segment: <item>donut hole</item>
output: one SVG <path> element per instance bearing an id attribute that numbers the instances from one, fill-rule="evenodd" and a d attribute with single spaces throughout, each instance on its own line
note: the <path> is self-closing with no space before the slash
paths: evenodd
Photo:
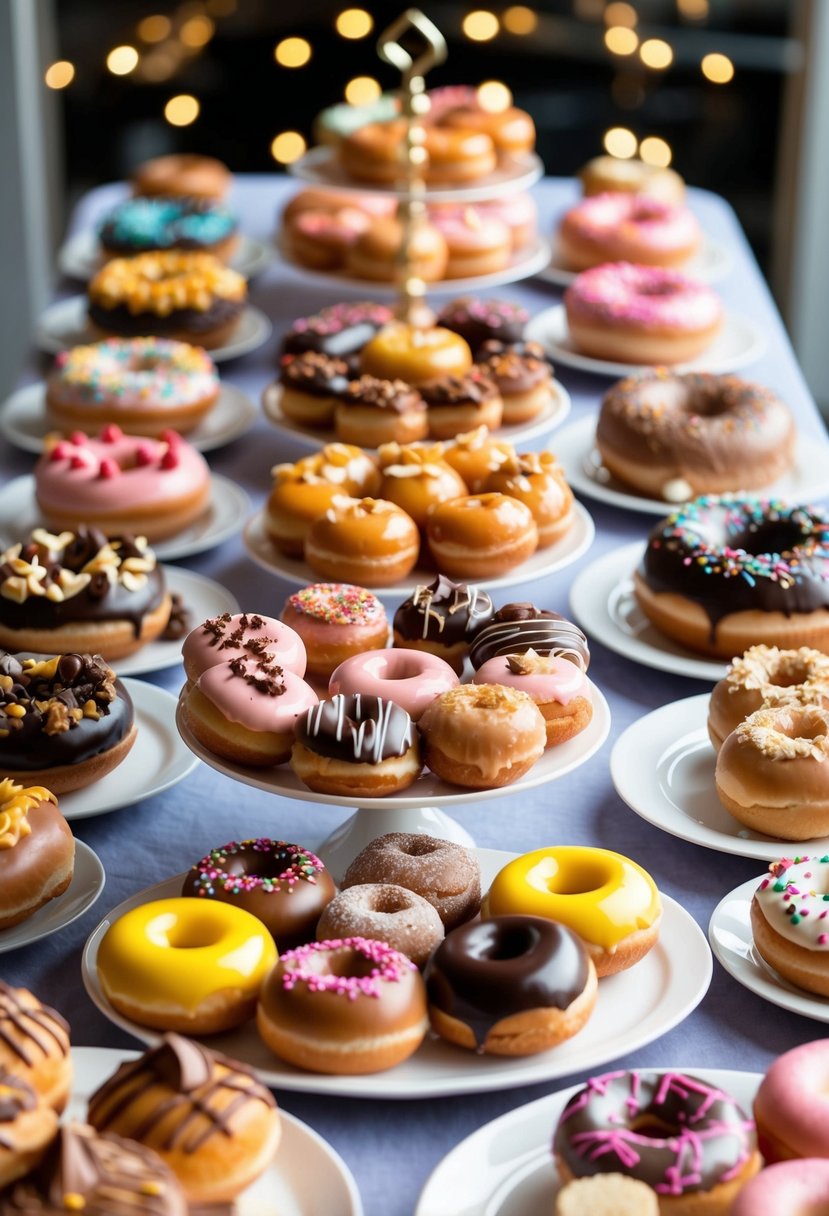
<path id="1" fill-rule="evenodd" d="M 630 1124 L 631 1130 L 638 1135 L 655 1140 L 662 1140 L 677 1135 L 681 1130 L 677 1125 L 669 1123 L 650 1111 L 643 1111 Z"/>
<path id="2" fill-rule="evenodd" d="M 148 939 L 156 945 L 177 950 L 203 949 L 217 946 L 226 934 L 226 928 L 217 921 L 196 915 L 186 920 L 172 913 L 164 913 L 147 923 L 146 932 Z"/>
<path id="3" fill-rule="evenodd" d="M 336 950 L 325 959 L 321 959 L 325 966 L 320 969 L 331 975 L 346 978 L 358 978 L 369 977 L 377 973 L 377 963 L 354 949 L 348 949 Z"/>
<path id="4" fill-rule="evenodd" d="M 802 530 L 790 520 L 780 520 L 768 519 L 751 528 L 737 534 L 729 538 L 729 546 L 735 549 L 743 549 L 746 553 L 756 555 L 780 555 L 784 558 L 807 539 Z"/>
<path id="5" fill-rule="evenodd" d="M 381 669 L 388 660 L 384 660 L 384 664 L 377 663 L 378 670 L 376 674 L 385 681 L 391 682 L 418 678 L 423 675 L 423 662 L 407 658 L 400 661 L 399 667 L 395 670 Z"/>
<path id="6" fill-rule="evenodd" d="M 666 297 L 678 294 L 683 289 L 680 285 L 669 281 L 661 280 L 651 282 L 647 282 L 639 284 L 636 289 L 636 294 L 645 297 Z"/>
<path id="7" fill-rule="evenodd" d="M 704 390 L 690 393 L 682 403 L 683 410 L 687 415 L 708 418 L 712 418 L 733 412 L 733 404 L 720 392 L 713 388 L 710 392 Z"/>
<path id="8" fill-rule="evenodd" d="M 434 838 L 424 835 L 400 845 L 400 851 L 407 856 L 416 857 L 428 856 L 441 850 L 443 842 Z"/>
<path id="9" fill-rule="evenodd" d="M 812 669 L 808 663 L 798 657 L 781 660 L 768 670 L 768 680 L 773 686 L 783 688 L 801 685 L 809 679 L 812 673 Z"/>
<path id="10" fill-rule="evenodd" d="M 781 733 L 792 739 L 804 739 L 813 740 L 823 737 L 827 734 L 827 727 L 823 718 L 794 712 L 791 716 L 789 722 L 781 722 L 780 727 Z"/>
<path id="11" fill-rule="evenodd" d="M 609 877 L 606 866 L 599 861 L 585 860 L 566 866 L 558 866 L 554 874 L 546 876 L 545 885 L 550 893 L 564 896 L 588 894 L 598 890 L 607 884 Z"/>
<path id="12" fill-rule="evenodd" d="M 392 915 L 406 911 L 412 906 L 411 894 L 401 889 L 395 889 L 391 887 L 384 887 L 370 894 L 367 900 L 367 909 L 373 912 L 386 915 Z"/>
<path id="13" fill-rule="evenodd" d="M 508 927 L 500 926 L 497 931 L 488 935 L 483 942 L 477 957 L 496 962 L 506 962 L 526 955 L 538 945 L 538 932 L 531 925 L 514 925 Z"/>

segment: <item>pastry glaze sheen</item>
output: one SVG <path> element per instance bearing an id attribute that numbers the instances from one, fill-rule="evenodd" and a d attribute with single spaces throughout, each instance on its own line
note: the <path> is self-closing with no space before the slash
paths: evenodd
<path id="1" fill-rule="evenodd" d="M 284 669 L 301 677 L 305 672 L 306 654 L 301 638 L 290 627 L 278 620 L 255 613 L 230 614 L 226 612 L 216 617 L 208 619 L 189 634 L 182 647 L 182 656 L 188 678 L 195 680 L 208 668 L 235 659 L 269 657 Z"/>
<path id="2" fill-rule="evenodd" d="M 470 662 L 477 669 L 492 658 L 512 654 L 521 654 L 532 648 L 537 654 L 566 658 L 587 672 L 590 657 L 586 636 L 575 624 L 558 614 L 526 602 L 508 603 L 496 611 L 491 620 L 476 636 L 470 649 Z"/>
<path id="3" fill-rule="evenodd" d="M 380 764 L 383 760 L 404 755 L 412 745 L 413 725 L 407 712 L 392 702 L 358 693 L 349 696 L 336 695 L 311 708 L 298 720 L 295 733 L 298 742 L 312 752 L 335 759 L 359 763 Z"/>
<path id="4" fill-rule="evenodd" d="M 24 1079 L 35 1089 L 41 1100 L 59 1111 L 63 1109 L 68 1097 L 72 1073 L 72 1063 L 70 1053 L 69 1025 L 57 1011 L 43 1004 L 24 988 L 14 988 L 0 979 L 0 1068 Z"/>
<path id="5" fill-rule="evenodd" d="M 397 608 L 393 620 L 396 644 L 408 645 L 412 642 L 439 642 L 444 648 L 451 648 L 460 643 L 468 645 L 492 618 L 494 609 L 491 597 L 484 591 L 468 584 L 455 582 L 441 573 L 429 585 L 417 585 L 413 594 Z"/>

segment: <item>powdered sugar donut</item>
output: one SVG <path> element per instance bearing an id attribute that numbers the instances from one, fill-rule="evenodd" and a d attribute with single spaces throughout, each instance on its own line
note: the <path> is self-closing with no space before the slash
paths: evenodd
<path id="1" fill-rule="evenodd" d="M 829 1040 L 822 1039 L 803 1044 L 785 1053 L 772 1063 L 757 1092 L 754 1109 L 760 1148 L 766 1160 L 771 1163 L 796 1158 L 829 1158 Z"/>
<path id="2" fill-rule="evenodd" d="M 436 909 L 423 897 L 401 886 L 389 883 L 356 885 L 340 892 L 327 906 L 320 917 L 317 929 L 317 939 L 360 936 L 382 941 L 411 959 L 417 966 L 422 967 L 435 947 L 444 937 L 444 927 Z"/>
<path id="3" fill-rule="evenodd" d="M 689 210 L 649 196 L 619 192 L 601 194 L 586 198 L 564 215 L 557 235 L 559 255 L 567 266 L 578 271 L 609 262 L 624 261 L 646 266 L 677 267 L 688 261 L 699 246 L 701 234 L 698 222 Z"/>
<path id="4" fill-rule="evenodd" d="M 354 655 L 341 664 L 332 675 L 329 685 L 329 695 L 363 693 L 392 701 L 404 708 L 413 720 L 417 721 L 427 707 L 438 695 L 459 683 L 458 677 L 447 662 L 422 650 L 394 648 Z"/>

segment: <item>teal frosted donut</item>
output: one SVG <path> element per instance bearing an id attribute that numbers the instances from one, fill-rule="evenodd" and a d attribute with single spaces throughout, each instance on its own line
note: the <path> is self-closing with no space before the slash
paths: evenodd
<path id="1" fill-rule="evenodd" d="M 127 255 L 157 250 L 182 250 L 215 252 L 236 236 L 237 220 L 227 208 L 209 200 L 192 198 L 136 197 L 122 201 L 109 212 L 100 225 L 98 235 L 104 250 L 111 255 Z"/>

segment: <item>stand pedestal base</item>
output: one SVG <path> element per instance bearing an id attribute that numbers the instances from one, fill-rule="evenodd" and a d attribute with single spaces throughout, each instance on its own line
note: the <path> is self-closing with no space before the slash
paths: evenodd
<path id="1" fill-rule="evenodd" d="M 396 808 L 390 805 L 383 809 L 361 808 L 325 840 L 317 851 L 335 881 L 339 883 L 352 860 L 376 837 L 392 832 L 422 833 L 471 847 L 475 844 L 473 838 L 458 822 L 437 807 Z"/>

